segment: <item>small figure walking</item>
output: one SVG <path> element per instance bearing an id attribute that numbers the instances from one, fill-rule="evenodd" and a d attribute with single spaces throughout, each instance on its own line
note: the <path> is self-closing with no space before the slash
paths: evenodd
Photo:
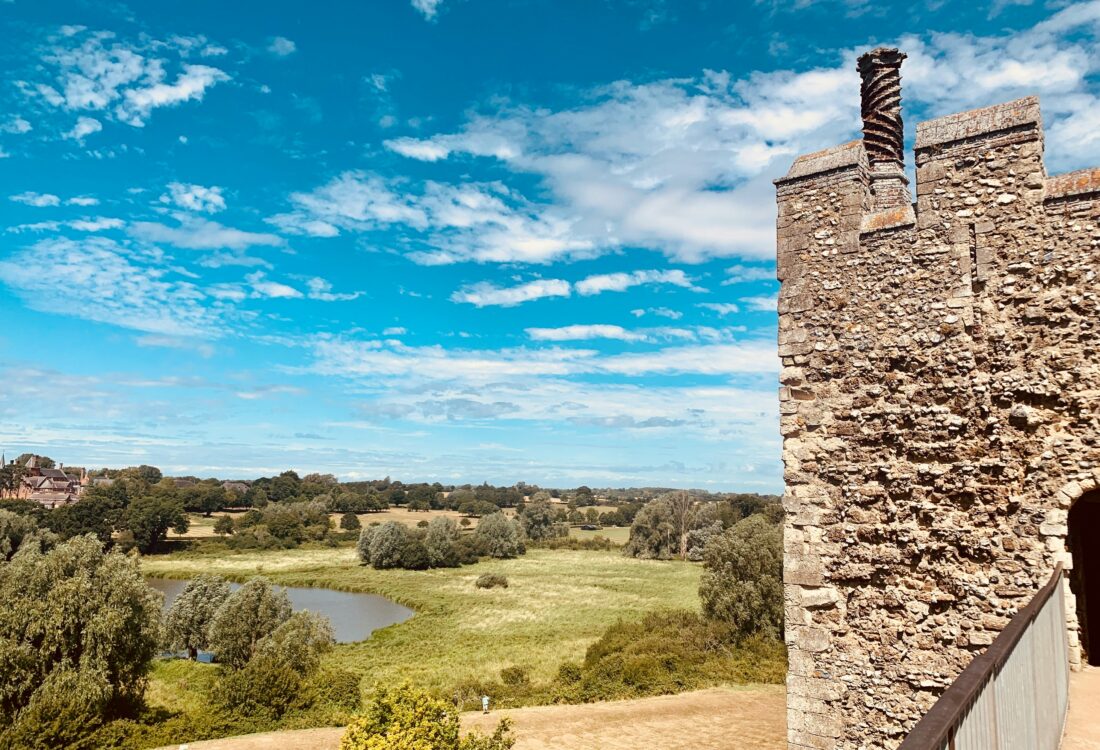
<path id="1" fill-rule="evenodd" d="M 489 704 L 490 700 L 487 695 L 483 695 L 481 699 L 483 711 L 483 714 L 489 714 Z"/>

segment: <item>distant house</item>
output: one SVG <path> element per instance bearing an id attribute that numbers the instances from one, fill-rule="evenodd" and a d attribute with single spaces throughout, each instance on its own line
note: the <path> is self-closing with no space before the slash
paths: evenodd
<path id="1" fill-rule="evenodd" d="M 65 471 L 63 464 L 56 468 L 41 468 L 39 457 L 32 455 L 24 465 L 24 473 L 15 491 L 15 498 L 33 501 L 51 509 L 70 504 L 78 500 L 87 482 L 87 473 L 82 469 L 79 476 Z M 0 468 L 5 463 L 0 458 Z"/>

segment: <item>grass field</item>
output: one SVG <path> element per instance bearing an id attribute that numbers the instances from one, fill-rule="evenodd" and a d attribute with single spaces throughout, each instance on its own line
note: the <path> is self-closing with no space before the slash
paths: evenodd
<path id="1" fill-rule="evenodd" d="M 635 560 L 614 552 L 533 549 L 518 559 L 484 562 L 460 568 L 425 571 L 376 570 L 359 565 L 351 548 L 321 549 L 210 554 L 184 553 L 142 559 L 143 571 L 156 577 L 187 578 L 207 571 L 240 581 L 259 574 L 284 585 L 325 587 L 339 590 L 378 593 L 412 608 L 418 613 L 408 621 L 376 632 L 369 641 L 338 646 L 328 658 L 364 676 L 365 689 L 379 681 L 409 680 L 428 688 L 447 689 L 466 680 L 495 680 L 505 666 L 527 667 L 532 680 L 549 680 L 563 661 L 582 659 L 586 649 L 617 619 L 639 619 L 645 612 L 665 608 L 698 609 L 699 566 L 686 562 Z M 487 571 L 508 576 L 509 589 L 476 589 L 475 579 Z"/>

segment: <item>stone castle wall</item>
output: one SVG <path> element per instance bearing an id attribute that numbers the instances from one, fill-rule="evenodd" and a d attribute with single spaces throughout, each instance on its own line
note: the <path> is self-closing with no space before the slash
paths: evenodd
<path id="1" fill-rule="evenodd" d="M 1100 484 L 1100 291 L 1100 169 L 1048 178 L 1043 161 L 1043 135 L 1038 100 L 1030 98 L 920 124 L 916 134 L 916 210 L 906 199 L 884 208 L 862 140 L 799 158 L 778 185 L 779 349 L 782 361 L 780 398 L 786 485 L 785 570 L 786 636 L 789 648 L 788 738 L 790 749 L 895 748 L 941 693 L 1047 580 L 1057 563 L 1072 564 L 1066 548 L 1067 511 L 1076 497 Z M 1079 654 L 1073 597 L 1069 595 L 1071 651 Z"/>

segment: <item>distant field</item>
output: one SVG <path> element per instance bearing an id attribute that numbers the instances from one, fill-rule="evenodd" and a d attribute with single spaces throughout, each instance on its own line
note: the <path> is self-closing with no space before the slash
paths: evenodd
<path id="1" fill-rule="evenodd" d="M 143 571 L 157 577 L 186 578 L 208 571 L 241 581 L 259 573 L 285 585 L 326 587 L 340 590 L 379 593 L 413 608 L 418 613 L 407 622 L 376 632 L 369 641 L 338 646 L 330 659 L 365 676 L 364 688 L 378 681 L 410 680 L 426 687 L 445 689 L 469 679 L 496 679 L 502 668 L 515 665 L 527 667 L 533 680 L 549 680 L 563 661 L 581 659 L 589 646 L 617 619 L 637 619 L 648 611 L 666 608 L 698 609 L 699 565 L 684 562 L 638 560 L 624 557 L 617 551 L 602 552 L 534 549 L 518 559 L 483 562 L 462 568 L 425 571 L 379 570 L 359 566 L 351 548 L 211 554 L 182 553 L 142 558 Z M 506 575 L 511 585 L 506 589 L 480 590 L 473 585 L 477 577 L 486 571 Z M 174 689 L 161 685 L 152 694 L 172 693 Z"/>
<path id="2" fill-rule="evenodd" d="M 357 514 L 362 525 L 395 521 L 414 528 L 420 521 L 429 521 L 436 517 L 448 517 L 459 523 L 463 516 L 458 511 L 450 510 L 412 511 L 399 507 L 376 513 Z M 219 513 L 209 517 L 194 513 L 189 515 L 190 527 L 186 534 L 178 535 L 171 531 L 168 532 L 168 540 L 202 539 L 216 537 L 213 527 Z M 580 539 L 585 539 L 603 536 L 618 544 L 626 544 L 630 530 L 626 527 L 608 527 L 597 531 L 587 531 L 571 527 L 570 536 Z M 330 516 L 337 529 L 342 514 L 333 512 Z M 470 524 L 465 528 L 475 529 L 478 522 L 478 518 L 469 518 Z M 504 509 L 507 515 L 514 516 L 514 509 Z M 240 512 L 230 512 L 231 517 Z"/>

